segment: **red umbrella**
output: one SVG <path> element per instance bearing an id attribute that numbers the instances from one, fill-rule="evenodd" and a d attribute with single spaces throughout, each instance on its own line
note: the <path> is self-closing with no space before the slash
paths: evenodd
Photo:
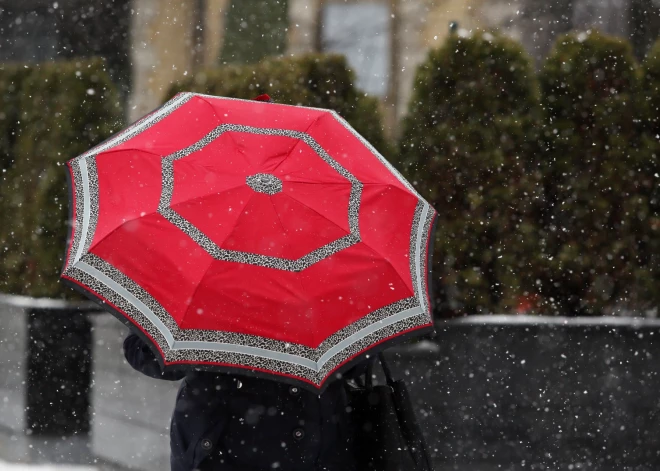
<path id="1" fill-rule="evenodd" d="M 72 229 L 62 278 L 98 301 L 157 349 L 164 368 L 197 368 L 281 377 L 320 389 L 333 373 L 346 368 L 366 354 L 408 334 L 422 334 L 433 329 L 428 291 L 429 241 L 436 212 L 375 149 L 334 111 L 185 93 L 181 94 L 111 139 L 68 162 L 71 184 Z"/>

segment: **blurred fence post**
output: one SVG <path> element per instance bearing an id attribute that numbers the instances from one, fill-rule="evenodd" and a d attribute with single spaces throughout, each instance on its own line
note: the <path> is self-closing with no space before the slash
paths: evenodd
<path id="1" fill-rule="evenodd" d="M 92 342 L 91 323 L 86 315 L 100 309 L 91 303 L 72 303 L 61 300 L 39 299 L 22 296 L 0 295 L 0 302 L 24 309 L 27 323 L 25 410 L 25 426 L 27 434 L 62 436 L 88 434 L 90 430 L 90 394 L 92 363 Z"/>

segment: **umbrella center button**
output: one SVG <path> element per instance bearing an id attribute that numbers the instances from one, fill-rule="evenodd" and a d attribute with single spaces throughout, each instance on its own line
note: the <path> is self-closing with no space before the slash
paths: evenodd
<path id="1" fill-rule="evenodd" d="M 246 177 L 246 184 L 254 191 L 270 195 L 276 194 L 282 191 L 282 181 L 274 175 L 265 173 L 257 173 L 257 174 Z"/>

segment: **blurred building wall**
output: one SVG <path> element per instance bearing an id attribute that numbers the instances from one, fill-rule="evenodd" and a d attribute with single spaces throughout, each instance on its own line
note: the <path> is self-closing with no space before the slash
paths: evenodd
<path id="1" fill-rule="evenodd" d="M 606 33 L 632 39 L 638 55 L 643 53 L 660 31 L 660 22 L 649 9 L 660 8 L 647 0 L 559 0 L 552 2 L 541 0 L 289 0 L 288 54 L 303 54 L 323 49 L 324 8 L 361 3 L 382 4 L 395 14 L 384 32 L 389 35 L 387 57 L 380 58 L 388 63 L 387 92 L 380 97 L 384 102 L 388 125 L 393 128 L 406 111 L 411 96 L 416 68 L 425 58 L 429 49 L 441 45 L 450 31 L 448 26 L 453 22 L 461 33 L 467 34 L 478 29 L 498 31 L 521 42 L 538 65 L 543 61 L 557 36 L 570 30 L 596 28 Z M 132 0 L 131 47 L 132 77 L 132 91 L 129 103 L 129 120 L 135 120 L 161 104 L 170 85 L 177 80 L 201 67 L 216 66 L 222 47 L 225 12 L 231 0 Z"/>
<path id="2" fill-rule="evenodd" d="M 222 50 L 226 12 L 232 0 L 59 0 L 0 0 L 0 62 L 8 61 L 29 62 L 94 55 L 106 57 L 112 75 L 128 98 L 128 119 L 133 121 L 163 103 L 171 83 L 200 68 L 216 66 Z M 287 55 L 322 50 L 324 8 L 357 4 L 381 5 L 389 11 L 391 20 L 378 33 L 390 36 L 386 44 L 390 51 L 376 51 L 388 65 L 387 92 L 380 95 L 390 116 L 390 127 L 405 113 L 410 98 L 416 68 L 424 59 L 429 49 L 441 45 L 449 32 L 449 24 L 453 22 L 466 34 L 477 29 L 496 30 L 519 40 L 539 65 L 558 35 L 573 29 L 597 28 L 603 32 L 631 40 L 637 57 L 642 57 L 650 45 L 660 35 L 660 0 L 482 0 L 287 0 L 289 15 Z M 352 41 L 349 34 L 344 42 Z"/>
<path id="3" fill-rule="evenodd" d="M 317 38 L 320 12 L 324 0 L 289 0 L 289 16 L 288 49 L 287 53 L 292 54 L 302 54 L 311 52 L 317 50 L 318 36 Z"/>
<path id="4" fill-rule="evenodd" d="M 193 46 L 193 30 L 190 26 L 194 20 L 195 0 L 134 0 L 133 5 L 134 12 L 131 18 L 131 38 L 132 88 L 129 102 L 128 119 L 132 122 L 159 106 L 172 82 L 192 72 Z"/>
<path id="5" fill-rule="evenodd" d="M 185 76 L 193 74 L 197 68 L 214 66 L 222 44 L 223 12 L 228 0 L 208 0 L 204 2 L 197 0 L 133 0 L 131 22 L 131 42 L 132 84 L 127 117 L 129 121 L 133 122 L 162 104 L 171 85 Z"/>

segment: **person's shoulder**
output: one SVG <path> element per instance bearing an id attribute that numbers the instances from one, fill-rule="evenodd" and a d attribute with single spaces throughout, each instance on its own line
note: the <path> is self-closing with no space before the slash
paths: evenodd
<path id="1" fill-rule="evenodd" d="M 123 344 L 123 348 L 125 353 L 131 352 L 135 352 L 139 351 L 141 352 L 148 348 L 147 344 L 136 334 L 131 332 L 124 340 Z"/>

